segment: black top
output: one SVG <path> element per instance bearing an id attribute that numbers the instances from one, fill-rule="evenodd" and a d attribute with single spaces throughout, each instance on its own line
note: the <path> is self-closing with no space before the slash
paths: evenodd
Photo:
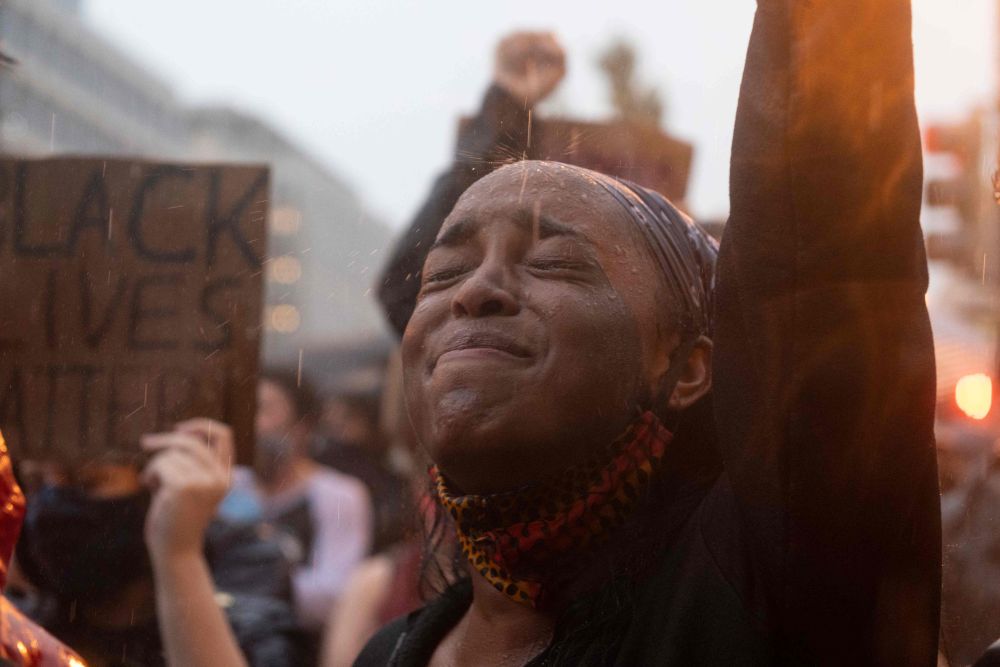
<path id="1" fill-rule="evenodd" d="M 720 253 L 715 321 L 714 387 L 715 427 L 724 469 L 693 509 L 640 594 L 630 628 L 623 634 L 614 665 L 935 665 L 939 614 L 940 530 L 933 425 L 935 399 L 933 350 L 924 297 L 928 277 L 919 221 L 922 180 L 920 143 L 913 98 L 910 7 L 907 0 L 759 0 L 740 96 L 731 167 L 731 214 Z M 490 162 L 469 159 L 474 141 L 487 156 L 516 135 L 509 123 L 524 112 L 493 88 L 454 168 L 441 178 L 395 256 L 381 294 L 395 324 L 406 323 L 419 280 L 416 268 L 457 196 Z M 383 629 L 358 660 L 357 665 L 423 664 L 469 602 L 454 590 L 446 598 Z"/>

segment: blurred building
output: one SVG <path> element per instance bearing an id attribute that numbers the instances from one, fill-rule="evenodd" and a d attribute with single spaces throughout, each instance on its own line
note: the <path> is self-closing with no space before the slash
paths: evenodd
<path id="1" fill-rule="evenodd" d="M 922 220 L 931 254 L 951 260 L 978 277 L 986 277 L 985 282 L 996 283 L 1000 273 L 995 266 L 991 269 L 989 260 L 996 257 L 1000 237 L 997 232 L 997 210 L 992 183 L 997 162 L 996 139 L 999 122 L 996 114 L 979 107 L 958 122 L 929 124 L 924 129 L 924 150 L 925 193 Z"/>
<path id="2" fill-rule="evenodd" d="M 266 266 L 267 302 L 263 318 L 269 333 L 265 343 L 269 362 L 297 362 L 298 350 L 320 348 L 335 339 L 340 341 L 380 330 L 381 318 L 374 306 L 371 288 L 382 248 L 388 243 L 389 231 L 385 226 L 371 219 L 349 188 L 326 168 L 272 128 L 254 117 L 226 108 L 205 108 L 189 112 L 192 156 L 198 159 L 266 162 L 272 166 L 272 194 L 269 239 L 269 260 Z"/>
<path id="3" fill-rule="evenodd" d="M 301 350 L 334 341 L 365 339 L 381 331 L 381 319 L 369 291 L 381 249 L 389 242 L 389 228 L 369 216 L 345 182 L 271 126 L 249 114 L 226 108 L 191 109 L 182 104 L 169 86 L 90 28 L 80 15 L 80 0 L 0 0 L 0 51 L 16 63 L 0 69 L 0 153 L 33 156 L 61 154 L 141 156 L 152 159 L 268 163 L 272 168 L 272 215 L 269 226 L 269 256 L 266 275 L 264 360 L 270 363 L 294 363 Z"/>
<path id="4" fill-rule="evenodd" d="M 924 198 L 921 215 L 930 267 L 931 280 L 927 300 L 934 332 L 937 362 L 939 421 L 972 419 L 983 428 L 1000 429 L 998 415 L 991 410 L 997 377 L 997 334 L 1000 329 L 1000 314 L 997 309 L 1000 280 L 998 214 L 991 183 L 996 163 L 995 144 L 997 122 L 995 114 L 977 108 L 957 123 L 931 123 L 924 127 Z M 966 409 L 970 407 L 984 406 L 984 410 Z M 968 405 L 960 405 L 962 397 Z"/>
<path id="5" fill-rule="evenodd" d="M 0 3 L 0 50 L 17 60 L 17 65 L 0 70 L 0 147 L 4 152 L 36 155 L 54 153 L 146 155 L 175 158 L 185 153 L 186 131 L 184 116 L 168 86 L 133 62 L 129 57 L 87 28 L 78 15 L 78 2 L 47 0 L 5 0 Z"/>

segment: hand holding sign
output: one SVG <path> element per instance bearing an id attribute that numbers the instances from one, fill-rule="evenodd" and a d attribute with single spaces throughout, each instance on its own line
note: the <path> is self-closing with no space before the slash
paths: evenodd
<path id="1" fill-rule="evenodd" d="M 153 560 L 165 559 L 178 555 L 202 553 L 205 530 L 215 514 L 218 504 L 226 494 L 229 486 L 234 454 L 233 433 L 230 427 L 217 421 L 200 418 L 179 423 L 173 432 L 144 435 L 141 440 L 142 449 L 154 455 L 143 473 L 144 480 L 154 493 L 146 521 L 146 540 Z"/>
<path id="2" fill-rule="evenodd" d="M 159 625 L 167 662 L 171 665 L 247 665 L 230 627 L 213 595 L 214 584 L 203 550 L 204 534 L 228 488 L 234 453 L 232 429 L 222 423 L 207 419 L 194 419 L 177 424 L 172 432 L 142 436 L 142 448 L 154 455 L 144 472 L 144 478 L 154 493 L 146 519 L 145 533 L 154 575 Z"/>
<path id="3" fill-rule="evenodd" d="M 73 466 L 114 451 L 118 456 L 135 452 L 139 434 L 165 430 L 178 420 L 198 414 L 223 420 L 235 429 L 244 459 L 250 461 L 260 323 L 262 266 L 265 260 L 268 170 L 258 166 L 178 165 L 119 160 L 65 158 L 48 160 L 0 160 L 0 422 L 15 457 L 58 460 Z"/>

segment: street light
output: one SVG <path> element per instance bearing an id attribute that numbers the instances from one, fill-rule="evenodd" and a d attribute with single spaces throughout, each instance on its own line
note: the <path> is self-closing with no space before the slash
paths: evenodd
<path id="1" fill-rule="evenodd" d="M 957 383 L 955 390 L 955 400 L 958 407 L 969 417 L 977 421 L 985 419 L 991 410 L 992 398 L 992 381 L 988 375 L 981 373 L 963 376 Z"/>

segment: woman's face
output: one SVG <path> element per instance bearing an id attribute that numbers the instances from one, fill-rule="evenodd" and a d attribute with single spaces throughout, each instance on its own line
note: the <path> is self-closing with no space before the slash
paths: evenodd
<path id="1" fill-rule="evenodd" d="M 658 326 L 655 271 L 630 220 L 601 186 L 555 164 L 526 162 L 501 169 L 470 188 L 446 220 L 424 266 L 422 291 L 403 340 L 404 385 L 409 413 L 418 437 L 443 472 L 463 491 L 480 493 L 509 489 L 562 470 L 623 432 L 643 401 L 649 399 L 666 368 L 676 337 Z"/>
<path id="2" fill-rule="evenodd" d="M 255 420 L 255 431 L 258 436 L 267 436 L 284 437 L 294 425 L 296 421 L 295 407 L 291 399 L 280 385 L 267 379 L 263 379 L 258 382 L 257 391 L 257 407 Z"/>

